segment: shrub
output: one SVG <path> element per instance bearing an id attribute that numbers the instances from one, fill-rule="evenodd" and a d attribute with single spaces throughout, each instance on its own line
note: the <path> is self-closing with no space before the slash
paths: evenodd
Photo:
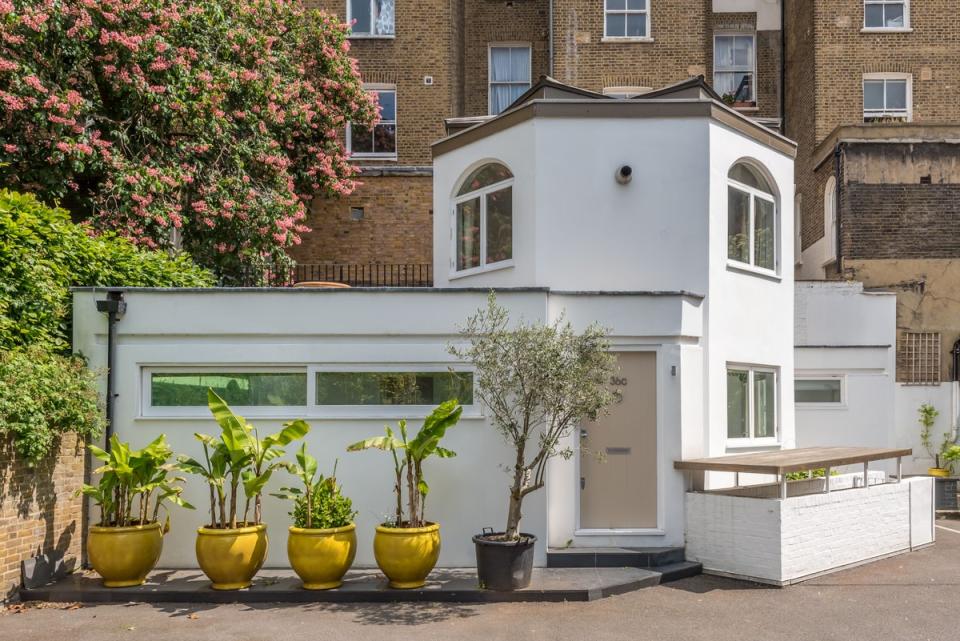
<path id="1" fill-rule="evenodd" d="M 299 242 L 308 203 L 316 195 L 348 194 L 354 189 L 356 170 L 349 162 L 341 134 L 346 122 L 369 126 L 376 118 L 375 101 L 363 89 L 355 60 L 349 57 L 349 26 L 296 0 L 0 0 L 0 186 L 39 193 L 46 199 L 60 199 L 68 210 L 150 248 L 184 247 L 197 261 L 223 275 L 263 271 L 269 263 L 289 264 L 285 249 Z"/>
<path id="2" fill-rule="evenodd" d="M 71 431 L 83 439 L 99 436 L 105 424 L 96 387 L 96 373 L 89 370 L 80 358 L 52 354 L 39 347 L 0 352 L 0 435 L 12 437 L 16 452 L 32 465 L 40 461 L 52 451 L 62 433 Z"/>
<path id="3" fill-rule="evenodd" d="M 185 255 L 174 256 L 137 247 L 130 242 L 111 233 L 95 236 L 89 227 L 72 223 L 66 210 L 44 206 L 32 195 L 0 190 L 0 349 L 10 349 L 27 345 L 37 345 L 61 352 L 68 350 L 71 303 L 70 286 L 207 286 L 213 284 L 213 275 L 193 264 Z"/>

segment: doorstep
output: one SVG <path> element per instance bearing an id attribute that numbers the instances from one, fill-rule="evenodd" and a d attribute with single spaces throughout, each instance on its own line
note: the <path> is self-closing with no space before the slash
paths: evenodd
<path id="1" fill-rule="evenodd" d="M 159 602 L 222 603 L 398 602 L 458 602 L 462 603 L 591 601 L 660 584 L 663 574 L 655 570 L 625 567 L 621 568 L 534 568 L 531 585 L 525 589 L 512 592 L 497 592 L 479 589 L 475 569 L 438 569 L 433 571 L 427 584 L 421 589 L 390 590 L 384 577 L 376 570 L 351 570 L 341 588 L 323 591 L 309 591 L 301 588 L 299 580 L 291 570 L 261 570 L 250 589 L 236 591 L 217 591 L 210 588 L 208 579 L 198 570 L 160 570 L 152 572 L 144 585 L 128 588 L 104 588 L 94 572 L 77 572 L 46 586 L 20 589 L 20 598 L 24 601 L 98 603 Z"/>

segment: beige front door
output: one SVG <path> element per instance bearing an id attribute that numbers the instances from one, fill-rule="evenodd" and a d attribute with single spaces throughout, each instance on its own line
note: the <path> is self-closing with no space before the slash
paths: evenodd
<path id="1" fill-rule="evenodd" d="M 620 371 L 610 382 L 612 387 L 620 391 L 608 414 L 582 426 L 580 441 L 580 529 L 633 529 L 657 527 L 657 455 L 656 352 L 622 352 L 617 354 Z"/>

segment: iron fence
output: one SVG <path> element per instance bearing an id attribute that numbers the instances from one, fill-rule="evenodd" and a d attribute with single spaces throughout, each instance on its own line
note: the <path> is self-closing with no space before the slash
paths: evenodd
<path id="1" fill-rule="evenodd" d="M 298 264 L 294 266 L 247 273 L 240 278 L 240 285 L 251 287 L 290 287 L 297 283 L 312 281 L 343 283 L 352 287 L 431 287 L 433 283 L 432 264 Z"/>

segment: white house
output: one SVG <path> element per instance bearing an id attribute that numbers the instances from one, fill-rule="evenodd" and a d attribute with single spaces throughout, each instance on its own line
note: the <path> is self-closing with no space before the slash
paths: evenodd
<path id="1" fill-rule="evenodd" d="M 551 322 L 563 315 L 579 328 L 596 321 L 608 328 L 622 369 L 611 383 L 623 391 L 622 401 L 596 424 L 583 424 L 569 445 L 605 453 L 606 463 L 584 455 L 551 463 L 547 490 L 525 504 L 523 529 L 539 535 L 536 563 L 545 564 L 547 547 L 684 546 L 688 479 L 674 467 L 674 461 L 794 447 L 793 143 L 726 107 L 699 79 L 624 101 L 567 88 L 546 78 L 500 115 L 434 144 L 434 289 L 319 289 L 115 290 L 127 302 L 126 314 L 115 324 L 115 430 L 121 438 L 141 445 L 162 431 L 180 453 L 199 454 L 193 432 L 216 430 L 202 399 L 208 385 L 231 392 L 237 410 L 267 431 L 300 416 L 313 425 L 307 444 L 327 471 L 338 461 L 338 477 L 358 509 L 359 565 L 372 565 L 372 529 L 391 510 L 391 462 L 382 452 L 345 453 L 346 444 L 381 432 L 383 422 L 422 418 L 432 405 L 456 394 L 466 406 L 463 420 L 445 442 L 459 457 L 429 462 L 428 518 L 442 523 L 442 566 L 470 566 L 474 561 L 471 534 L 505 521 L 508 453 L 474 396 L 469 364 L 452 361 L 445 346 L 458 338 L 458 325 L 479 307 L 492 287 L 515 318 Z M 75 346 L 98 368 L 107 363 L 108 321 L 95 307 L 104 289 L 86 289 L 75 292 Z M 205 488 L 192 478 L 186 497 L 202 509 L 178 513 L 160 565 L 193 567 L 193 529 L 204 522 Z M 285 566 L 286 505 L 267 497 L 264 516 L 272 539 L 267 565 Z M 731 472 L 709 472 L 694 481 L 707 489 L 733 484 Z M 399 373 L 414 386 L 413 396 L 394 395 L 388 385 Z"/>

